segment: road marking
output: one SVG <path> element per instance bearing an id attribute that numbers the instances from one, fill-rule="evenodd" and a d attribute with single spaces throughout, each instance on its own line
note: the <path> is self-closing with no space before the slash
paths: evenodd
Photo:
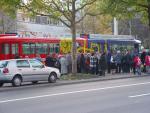
<path id="1" fill-rule="evenodd" d="M 94 89 L 82 90 L 76 91 L 66 92 L 53 94 L 43 95 L 37 96 L 27 97 L 23 98 L 11 99 L 0 101 L 0 104 L 5 103 L 19 101 L 27 100 L 41 98 L 47 97 L 58 96 L 70 94 L 81 93 L 85 92 L 89 92 L 103 90 L 112 89 L 126 87 L 134 86 L 143 85 L 150 84 L 150 82 L 146 82 L 144 83 L 130 84 L 126 85 L 122 85 L 109 87 L 98 88 Z"/>
<path id="2" fill-rule="evenodd" d="M 150 95 L 150 93 L 146 93 L 148 94 L 143 94 L 131 96 L 128 97 L 130 98 L 135 98 L 139 97 L 148 96 Z"/>

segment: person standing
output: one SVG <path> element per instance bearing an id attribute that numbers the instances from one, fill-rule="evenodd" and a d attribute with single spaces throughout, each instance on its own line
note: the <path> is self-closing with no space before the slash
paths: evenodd
<path id="1" fill-rule="evenodd" d="M 111 54 L 112 53 L 108 52 L 106 57 L 107 59 L 107 69 L 108 71 L 106 72 L 110 73 L 111 71 Z"/>
<path id="2" fill-rule="evenodd" d="M 90 64 L 91 74 L 96 74 L 96 61 L 97 61 L 94 55 L 94 53 L 92 53 L 90 59 Z"/>
<path id="3" fill-rule="evenodd" d="M 87 75 L 90 71 L 90 53 L 88 53 L 85 57 L 85 68 Z"/>
<path id="4" fill-rule="evenodd" d="M 143 70 L 141 71 L 146 72 L 145 59 L 146 55 L 146 51 L 144 49 L 141 55 L 141 61 L 143 66 Z"/>
<path id="5" fill-rule="evenodd" d="M 112 54 L 110 62 L 111 62 L 111 73 L 114 74 L 116 70 L 116 65 L 115 56 L 116 56 L 114 51 L 114 54 Z"/>
<path id="6" fill-rule="evenodd" d="M 99 62 L 101 55 L 101 54 L 97 52 L 95 55 L 96 59 L 96 76 L 99 72 Z"/>
<path id="7" fill-rule="evenodd" d="M 69 52 L 66 56 L 66 57 L 68 64 L 68 73 L 71 73 L 72 71 L 72 57 L 70 53 Z"/>
<path id="8" fill-rule="evenodd" d="M 77 72 L 80 73 L 81 73 L 81 68 L 80 64 L 81 54 L 79 52 L 77 55 Z"/>
<path id="9" fill-rule="evenodd" d="M 49 67 L 54 67 L 53 58 L 52 59 L 51 55 L 47 55 L 45 62 L 45 65 Z"/>
<path id="10" fill-rule="evenodd" d="M 80 67 L 81 73 L 84 73 L 85 71 L 85 58 L 83 53 L 81 53 L 80 63 Z"/>
<path id="11" fill-rule="evenodd" d="M 126 73 L 130 73 L 130 71 L 132 59 L 129 51 L 128 50 L 124 58 L 125 62 L 125 71 Z"/>
<path id="12" fill-rule="evenodd" d="M 149 52 L 147 56 L 146 54 L 145 61 L 146 71 L 149 75 L 150 73 L 150 54 Z"/>
<path id="13" fill-rule="evenodd" d="M 68 65 L 67 60 L 65 56 L 63 56 L 60 58 L 61 70 L 61 74 L 63 75 L 68 73 L 68 66 L 67 68 Z"/>
<path id="14" fill-rule="evenodd" d="M 105 53 L 103 53 L 100 58 L 99 63 L 99 70 L 101 71 L 100 74 L 101 75 L 105 76 L 105 72 L 107 68 L 107 64 L 106 57 Z"/>
<path id="15" fill-rule="evenodd" d="M 121 73 L 121 62 L 122 56 L 120 52 L 121 51 L 117 51 L 117 53 L 115 57 L 114 58 L 115 62 L 116 60 L 116 73 Z"/>
<path id="16" fill-rule="evenodd" d="M 141 75 L 141 60 L 137 54 L 134 58 L 135 69 L 135 71 L 136 69 L 135 74 L 138 73 L 136 74 Z"/>

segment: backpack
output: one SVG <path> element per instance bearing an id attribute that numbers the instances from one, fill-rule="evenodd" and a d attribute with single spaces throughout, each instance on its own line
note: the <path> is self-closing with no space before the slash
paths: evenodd
<path id="1" fill-rule="evenodd" d="M 150 66 L 150 56 L 146 56 L 146 65 Z"/>
<path id="2" fill-rule="evenodd" d="M 141 61 L 139 57 L 137 60 L 137 66 L 140 66 L 141 65 Z"/>
<path id="3" fill-rule="evenodd" d="M 140 58 L 139 57 L 135 57 L 135 61 L 134 61 L 136 66 L 140 66 L 141 64 L 142 63 Z"/>

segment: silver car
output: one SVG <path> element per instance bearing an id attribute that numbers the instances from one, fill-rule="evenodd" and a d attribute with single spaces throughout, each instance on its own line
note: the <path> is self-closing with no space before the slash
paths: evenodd
<path id="1" fill-rule="evenodd" d="M 35 59 L 13 59 L 9 60 L 4 60 L 0 61 L 0 87 L 3 86 L 4 83 L 12 83 L 13 86 L 20 86 L 22 82 L 28 82 L 37 83 L 39 81 L 49 81 L 51 83 L 57 82 L 56 81 L 59 77 L 60 79 L 60 73 L 58 69 L 50 67 L 48 67 L 44 65 L 39 61 Z"/>

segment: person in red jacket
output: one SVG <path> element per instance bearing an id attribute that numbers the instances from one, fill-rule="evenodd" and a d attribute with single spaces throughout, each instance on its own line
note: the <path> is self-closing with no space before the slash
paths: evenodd
<path id="1" fill-rule="evenodd" d="M 138 55 L 136 55 L 133 60 L 136 72 L 138 75 L 141 75 L 141 62 L 142 64 L 141 60 Z"/>
<path id="2" fill-rule="evenodd" d="M 145 60 L 146 72 L 149 73 L 150 73 L 150 55 L 146 55 Z"/>

